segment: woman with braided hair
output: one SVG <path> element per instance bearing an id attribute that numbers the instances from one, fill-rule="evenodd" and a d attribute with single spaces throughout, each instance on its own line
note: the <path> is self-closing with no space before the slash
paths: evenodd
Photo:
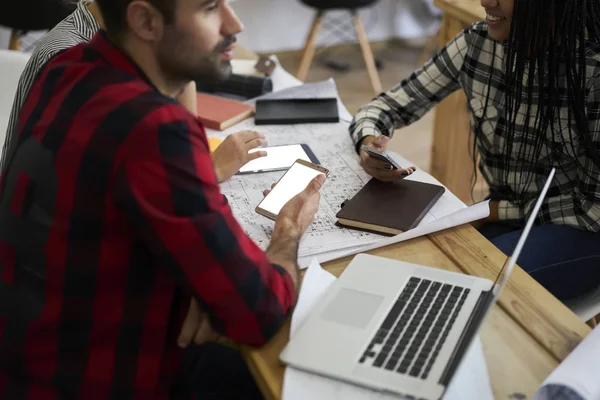
<path id="1" fill-rule="evenodd" d="M 600 0 L 480 0 L 487 13 L 486 21 L 469 26 L 419 70 L 360 109 L 350 127 L 350 134 L 358 150 L 362 144 L 384 150 L 394 131 L 416 121 L 451 93 L 461 89 L 467 95 L 473 131 L 475 136 L 473 154 L 480 156 L 479 168 L 490 188 L 490 216 L 479 224 L 481 233 L 507 254 L 511 253 L 550 171 L 555 166 L 557 173 L 528 242 L 519 260 L 521 266 L 561 300 L 576 297 L 600 285 L 600 197 Z M 395 170 L 360 151 L 362 167 L 372 176 L 383 181 L 402 179 L 402 171 Z"/>

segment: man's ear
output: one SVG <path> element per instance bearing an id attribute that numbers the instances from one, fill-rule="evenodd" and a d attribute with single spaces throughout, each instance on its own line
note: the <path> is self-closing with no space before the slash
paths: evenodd
<path id="1" fill-rule="evenodd" d="M 130 2 L 127 8 L 126 15 L 127 24 L 130 32 L 143 40 L 153 42 L 162 39 L 164 23 L 162 14 L 153 6 L 147 1 L 135 0 Z"/>

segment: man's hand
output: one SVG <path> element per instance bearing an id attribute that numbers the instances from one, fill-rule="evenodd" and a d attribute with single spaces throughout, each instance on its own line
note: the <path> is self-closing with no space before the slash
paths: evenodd
<path id="1" fill-rule="evenodd" d="M 240 168 L 250 161 L 267 155 L 266 151 L 257 151 L 249 153 L 250 150 L 266 145 L 266 139 L 262 134 L 252 131 L 241 131 L 243 132 L 234 133 L 228 136 L 218 147 L 212 155 L 217 179 L 219 183 L 226 181 L 239 171 Z"/>
<path id="2" fill-rule="evenodd" d="M 287 203 L 282 208 L 277 217 L 270 245 L 266 252 L 271 262 L 280 265 L 290 273 L 297 288 L 299 273 L 297 263 L 299 241 L 313 221 L 319 206 L 320 194 L 320 190 L 326 179 L 325 175 L 319 175 L 311 181 L 303 191 L 294 197 Z M 267 190 L 264 193 L 265 197 L 271 190 Z"/>
<path id="3" fill-rule="evenodd" d="M 326 179 L 326 175 L 319 175 L 311 181 L 303 191 L 291 199 L 281 210 L 276 221 L 275 229 L 280 225 L 286 225 L 299 233 L 299 237 L 303 235 L 313 221 L 315 215 L 318 210 L 320 198 L 320 191 Z"/>
<path id="4" fill-rule="evenodd" d="M 370 157 L 367 153 L 360 149 L 360 165 L 362 166 L 366 173 L 383 182 L 392 182 L 400 180 L 416 171 L 414 167 L 403 169 L 393 169 L 392 165 L 383 161 Z M 371 147 L 380 151 L 385 152 L 390 139 L 386 136 L 367 136 L 361 141 L 361 145 Z"/>
<path id="5" fill-rule="evenodd" d="M 178 344 L 181 348 L 185 348 L 193 343 L 199 345 L 209 341 L 223 343 L 227 341 L 227 339 L 219 335 L 213 330 L 208 315 L 202 312 L 196 300 L 192 297 L 190 304 L 189 309 L 178 338 Z"/>

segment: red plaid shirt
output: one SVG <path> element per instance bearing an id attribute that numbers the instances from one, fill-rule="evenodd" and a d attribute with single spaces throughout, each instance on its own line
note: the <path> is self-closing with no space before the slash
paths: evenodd
<path id="1" fill-rule="evenodd" d="M 218 332 L 242 344 L 262 345 L 278 330 L 297 296 L 290 275 L 277 265 L 272 265 L 263 252 L 249 239 L 235 219 L 218 186 L 204 130 L 197 120 L 173 99 L 160 94 L 133 62 L 99 33 L 90 44 L 79 45 L 55 57 L 41 73 L 20 114 L 19 138 L 11 145 L 2 175 L 0 199 L 0 399 L 71 398 L 167 398 L 179 371 L 181 351 L 177 346 L 177 337 L 191 294 L 197 298 Z"/>

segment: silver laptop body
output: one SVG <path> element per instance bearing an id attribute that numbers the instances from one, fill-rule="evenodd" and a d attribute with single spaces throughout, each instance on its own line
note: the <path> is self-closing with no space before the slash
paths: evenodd
<path id="1" fill-rule="evenodd" d="M 486 279 L 364 254 L 357 255 L 296 333 L 279 357 L 284 363 L 303 370 L 376 390 L 423 399 L 441 399 L 484 320 L 510 276 L 555 174 L 553 169 L 531 214 L 513 254 L 507 261 L 495 282 Z"/>

